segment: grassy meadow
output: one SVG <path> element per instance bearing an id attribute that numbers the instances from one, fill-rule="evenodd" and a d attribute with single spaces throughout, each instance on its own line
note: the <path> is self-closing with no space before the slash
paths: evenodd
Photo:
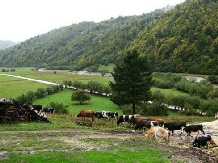
<path id="1" fill-rule="evenodd" d="M 61 84 L 64 82 L 62 81 L 81 81 L 82 83 L 86 83 L 90 81 L 97 81 L 104 84 L 106 84 L 112 79 L 107 76 L 102 77 L 101 75 L 81 75 L 77 74 L 74 72 L 64 71 L 66 70 L 60 71 L 56 70 L 56 71 L 56 73 L 54 73 L 55 70 L 47 71 L 33 71 L 31 67 L 26 67 L 28 68 L 15 68 L 15 72 L 0 72 L 0 74 L 5 74 L 18 75 L 34 79 L 38 79 L 56 83 Z"/>
<path id="2" fill-rule="evenodd" d="M 45 98 L 38 99 L 34 101 L 34 104 L 42 104 L 45 108 L 51 102 L 63 103 L 63 104 L 67 106 L 67 110 L 68 110 L 70 114 L 75 114 L 79 113 L 80 110 L 85 109 L 97 111 L 103 110 L 114 111 L 118 111 L 121 115 L 122 111 L 118 110 L 118 106 L 114 105 L 112 101 L 107 97 L 100 96 L 96 95 L 91 95 L 91 100 L 89 101 L 85 101 L 82 105 L 80 104 L 76 101 L 71 101 L 71 96 L 74 90 L 69 89 L 65 89 L 65 90 L 55 94 L 50 95 Z"/>
<path id="3" fill-rule="evenodd" d="M 102 110 L 118 111 L 120 116 L 122 114 L 122 110 L 121 110 L 109 100 L 109 98 L 96 95 L 91 95 L 91 100 L 81 105 L 74 101 L 71 101 L 71 95 L 74 90 L 68 89 L 64 89 L 64 90 L 54 94 L 43 97 L 45 98 L 37 99 L 32 104 L 42 104 L 44 108 L 51 102 L 55 102 L 62 103 L 67 106 L 69 114 L 47 114 L 48 118 L 51 122 L 47 123 L 43 122 L 18 122 L 7 124 L 0 124 L 0 163 L 6 163 L 10 162 L 23 163 L 41 162 L 52 163 L 71 163 L 96 163 L 94 162 L 116 163 L 120 162 L 130 163 L 134 162 L 139 163 L 149 162 L 147 163 L 168 163 L 170 162 L 167 156 L 168 152 L 162 149 L 156 149 L 159 145 L 154 142 L 146 140 L 143 137 L 139 138 L 119 139 L 115 138 L 84 138 L 86 139 L 74 138 L 77 132 L 62 132 L 62 130 L 86 130 L 88 135 L 91 131 L 95 132 L 100 131 L 121 131 L 132 130 L 132 128 L 125 128 L 117 125 L 115 120 L 109 122 L 104 120 L 100 120 L 96 119 L 92 127 L 81 126 L 76 124 L 75 119 L 77 113 L 82 109 L 91 109 L 95 111 Z M 64 80 L 71 81 L 79 80 L 86 83 L 92 80 L 107 84 L 110 79 L 107 77 L 88 75 L 84 76 L 84 75 L 73 74 L 67 71 L 57 71 L 55 75 L 53 71 L 42 72 L 30 70 L 33 68 L 15 68 L 16 72 L 6 72 L 6 74 L 18 75 L 31 78 L 44 80 L 61 84 Z M 15 99 L 22 94 L 24 94 L 29 91 L 34 91 L 40 88 L 47 88 L 49 85 L 1 75 L 4 72 L 0 72 L 0 98 L 10 98 Z M 166 117 L 158 117 L 163 119 L 166 121 L 185 121 L 188 123 L 211 121 L 215 118 L 193 116 L 187 117 L 175 112 L 169 111 L 170 115 Z M 181 92 L 171 89 L 167 90 L 162 89 L 161 91 L 166 94 L 171 94 L 180 95 Z M 74 146 L 76 142 L 82 143 L 84 147 L 78 146 Z M 87 145 L 95 147 L 89 150 L 85 148 Z M 60 132 L 48 132 L 51 131 L 56 131 L 60 129 Z M 152 88 L 152 92 L 158 89 Z M 105 69 L 105 67 L 100 68 Z M 85 121 L 90 121 L 89 119 Z"/>
<path id="4" fill-rule="evenodd" d="M 43 98 L 37 99 L 33 101 L 33 104 L 40 104 L 44 107 L 48 107 L 49 103 L 54 102 L 61 103 L 66 106 L 74 122 L 75 115 L 81 110 L 84 109 L 91 109 L 95 111 L 104 110 L 113 111 L 117 111 L 120 115 L 124 113 L 117 107 L 119 106 L 114 105 L 112 101 L 107 97 L 96 95 L 91 95 L 91 100 L 86 102 L 82 105 L 75 101 L 71 101 L 71 96 L 74 90 L 70 89 L 65 89 L 57 93 L 51 95 L 47 95 Z M 4 74 L 9 74 L 18 75 L 35 79 L 39 79 L 57 83 L 62 84 L 63 80 L 71 81 L 78 80 L 86 83 L 92 80 L 97 81 L 103 83 L 108 83 L 109 80 L 108 77 L 105 77 L 97 75 L 85 75 L 73 74 L 68 71 L 58 71 L 55 75 L 53 71 L 40 72 L 42 71 L 33 71 L 33 68 L 28 67 L 26 68 L 15 68 L 15 72 L 4 72 Z M 50 86 L 48 85 L 32 81 L 25 80 L 17 78 L 1 75 L 3 72 L 0 72 L 0 98 L 10 98 L 15 99 L 22 94 L 24 94 L 29 91 L 34 91 L 40 88 L 46 88 Z M 177 113 L 170 112 L 170 116 L 163 118 L 170 122 L 171 119 L 176 120 L 182 119 L 183 120 L 192 123 L 196 121 L 199 122 L 213 120 L 213 118 L 205 117 L 197 117 L 189 118 L 191 117 L 186 117 Z M 151 88 L 152 91 L 159 90 L 163 93 L 167 95 L 188 95 L 182 92 L 172 89 L 163 89 Z M 55 117 L 50 117 L 54 123 L 56 121 L 57 116 Z M 66 126 L 70 125 L 64 124 Z M 32 130 L 32 127 L 29 128 Z M 57 122 L 60 123 L 60 121 Z"/>
<path id="5" fill-rule="evenodd" d="M 32 81 L 26 80 L 21 79 L 7 76 L 3 75 L 0 74 L 0 98 L 6 98 L 11 99 L 9 98 L 15 99 L 19 96 L 28 92 L 29 91 L 35 91 L 39 88 L 45 88 L 49 87 L 48 85 Z"/>

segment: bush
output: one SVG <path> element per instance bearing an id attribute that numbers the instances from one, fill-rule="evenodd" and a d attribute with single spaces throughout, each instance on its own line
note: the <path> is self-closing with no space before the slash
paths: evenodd
<path id="1" fill-rule="evenodd" d="M 63 105 L 63 103 L 52 102 L 48 104 L 47 108 L 52 107 L 50 108 L 55 108 L 55 113 L 68 114 L 68 110 L 66 109 L 68 106 Z"/>
<path id="2" fill-rule="evenodd" d="M 155 102 L 151 104 L 146 103 L 148 104 L 142 104 L 140 109 L 139 114 L 145 115 L 148 116 L 168 116 L 168 111 L 169 109 L 164 104 L 156 102 Z"/>

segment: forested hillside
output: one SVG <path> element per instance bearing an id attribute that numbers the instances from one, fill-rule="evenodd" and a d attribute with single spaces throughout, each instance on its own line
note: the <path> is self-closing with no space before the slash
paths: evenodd
<path id="1" fill-rule="evenodd" d="M 51 31 L 45 34 L 30 39 L 18 45 L 0 52 L 0 66 L 30 66 L 52 68 L 52 67 L 65 69 L 78 70 L 88 67 L 93 67 L 99 64 L 105 65 L 119 61 L 125 49 L 138 49 L 142 54 L 147 55 L 153 71 L 168 72 L 183 72 L 205 74 L 218 74 L 218 24 L 217 20 L 218 10 L 218 4 L 217 0 L 187 0 L 184 4 L 178 5 L 173 9 L 168 11 L 168 8 L 157 10 L 151 13 L 139 16 L 119 17 L 97 23 L 91 22 L 83 22 Z"/>
<path id="2" fill-rule="evenodd" d="M 185 4 L 177 6 L 175 9 L 163 15 L 155 25 L 152 29 L 146 29 L 138 35 L 138 39 L 135 39 L 132 44 L 132 48 L 138 49 L 148 55 L 152 66 L 154 71 L 171 72 L 183 72 L 203 74 L 218 74 L 218 23 L 217 19 L 218 11 L 218 0 L 188 0 Z"/>

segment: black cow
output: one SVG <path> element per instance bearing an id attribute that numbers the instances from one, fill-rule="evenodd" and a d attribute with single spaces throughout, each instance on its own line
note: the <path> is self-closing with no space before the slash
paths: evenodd
<path id="1" fill-rule="evenodd" d="M 191 133 L 192 132 L 197 132 L 197 130 L 199 135 L 199 130 L 204 134 L 206 133 L 203 131 L 203 127 L 200 123 L 200 125 L 191 125 L 187 126 L 182 130 L 186 130 L 185 131 L 187 134 L 187 136 L 192 136 L 190 135 Z"/>
<path id="2" fill-rule="evenodd" d="M 31 105 L 33 110 L 37 111 L 37 113 L 41 111 L 39 110 L 42 110 L 42 105 Z"/>
<path id="3" fill-rule="evenodd" d="M 164 123 L 164 128 L 166 128 L 170 131 L 172 132 L 172 136 L 174 134 L 174 130 L 181 130 L 181 134 L 180 135 L 182 134 L 184 126 L 185 128 L 186 126 L 186 122 L 171 122 L 169 123 Z"/>
<path id="4" fill-rule="evenodd" d="M 138 130 L 140 131 L 142 128 L 144 132 L 145 130 L 151 128 L 153 126 L 157 126 L 160 124 L 156 121 L 142 120 L 144 121 L 142 121 L 138 124 L 135 125 L 135 131 Z"/>
<path id="5" fill-rule="evenodd" d="M 43 109 L 45 113 L 55 113 L 55 108 L 51 108 L 53 107 L 49 108 L 45 108 Z"/>
<path id="6" fill-rule="evenodd" d="M 208 149 L 209 146 L 207 145 L 209 145 L 212 139 L 210 135 L 203 135 L 205 136 L 197 137 L 195 138 L 193 142 L 193 147 L 196 147 L 201 148 L 203 146 L 207 146 Z"/>

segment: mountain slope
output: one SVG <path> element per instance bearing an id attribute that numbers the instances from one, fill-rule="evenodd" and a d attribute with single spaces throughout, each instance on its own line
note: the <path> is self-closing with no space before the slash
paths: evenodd
<path id="1" fill-rule="evenodd" d="M 17 44 L 18 44 L 18 43 L 10 41 L 8 41 L 0 40 L 0 50 L 4 50 L 5 49 L 13 46 Z"/>
<path id="2" fill-rule="evenodd" d="M 135 40 L 132 44 L 132 48 L 136 48 L 148 55 L 152 66 L 153 66 L 154 71 L 175 72 L 183 72 L 205 74 L 218 74 L 218 56 L 218 22 L 216 21 L 218 13 L 218 2 L 214 0 L 214 1 L 199 0 L 199 1 L 190 0 L 186 3 L 178 6 L 173 10 L 163 15 L 163 16 L 157 23 L 154 28 L 145 31 L 139 35 L 139 39 Z"/>
<path id="3" fill-rule="evenodd" d="M 215 0 L 187 0 L 184 4 L 178 5 L 173 9 L 166 12 L 167 9 L 160 10 L 139 16 L 119 17 L 98 23 L 90 22 L 83 22 L 51 31 L 46 34 L 32 38 L 18 45 L 0 52 L 0 66 L 30 66 L 51 68 L 55 66 L 57 68 L 78 70 L 87 67 L 92 67 L 101 64 L 115 63 L 121 59 L 125 49 L 137 49 L 143 54 L 148 56 L 151 67 L 153 71 L 171 72 L 182 72 L 206 74 L 218 74 L 218 36 L 218 24 L 217 20 L 218 10 L 218 2 Z"/>

